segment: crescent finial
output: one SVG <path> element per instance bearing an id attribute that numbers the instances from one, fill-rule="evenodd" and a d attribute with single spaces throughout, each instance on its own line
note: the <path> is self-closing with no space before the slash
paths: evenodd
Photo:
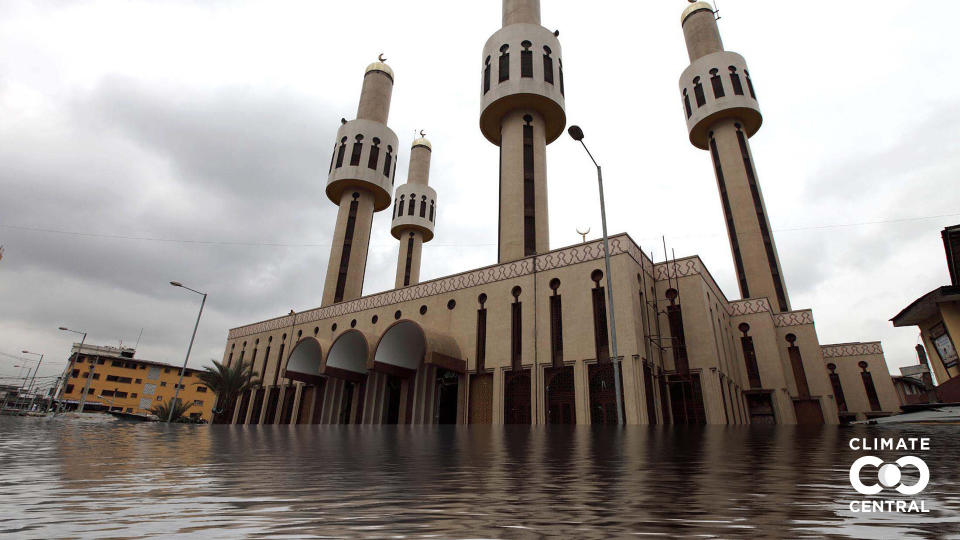
<path id="1" fill-rule="evenodd" d="M 424 130 L 420 130 L 419 133 L 421 138 L 425 137 L 425 134 Z"/>
<path id="2" fill-rule="evenodd" d="M 378 60 L 381 62 L 385 62 L 386 60 L 383 53 L 380 53 L 378 56 Z"/>

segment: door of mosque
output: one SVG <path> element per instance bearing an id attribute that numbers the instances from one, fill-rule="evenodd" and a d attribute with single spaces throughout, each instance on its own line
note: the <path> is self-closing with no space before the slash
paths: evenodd
<path id="1" fill-rule="evenodd" d="M 531 379 L 529 370 L 513 370 L 505 373 L 504 408 L 504 424 L 531 424 Z"/>
<path id="2" fill-rule="evenodd" d="M 576 424 L 576 410 L 574 376 L 574 366 L 564 366 L 557 368 L 546 368 L 544 375 L 546 406 L 546 419 L 548 424 Z"/>
<path id="3" fill-rule="evenodd" d="M 591 424 L 617 424 L 618 418 L 616 406 L 616 397 L 614 373 L 614 364 L 610 362 L 590 364 L 588 370 Z M 616 363 L 617 370 L 621 364 Z"/>
<path id="4" fill-rule="evenodd" d="M 446 369 L 438 368 L 436 376 L 437 392 L 437 400 L 436 423 L 441 424 L 457 424 L 457 419 L 458 393 L 459 387 L 459 377 L 457 373 Z"/>
<path id="5" fill-rule="evenodd" d="M 401 399 L 402 379 L 392 375 L 387 375 L 385 386 L 383 424 L 398 424 L 401 407 Z"/>
<path id="6" fill-rule="evenodd" d="M 468 418 L 468 422 L 474 424 L 492 424 L 493 374 L 489 373 L 481 373 L 470 375 L 470 393 Z"/>

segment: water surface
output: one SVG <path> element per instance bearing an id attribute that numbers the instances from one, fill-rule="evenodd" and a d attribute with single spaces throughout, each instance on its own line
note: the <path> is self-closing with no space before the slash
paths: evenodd
<path id="1" fill-rule="evenodd" d="M 572 538 L 649 537 L 835 537 L 914 538 L 960 536 L 960 498 L 957 487 L 960 453 L 955 426 L 915 426 L 907 428 L 683 427 L 630 427 L 623 429 L 580 427 L 254 426 L 203 426 L 127 423 L 96 415 L 80 419 L 0 418 L 0 535 L 16 538 L 80 538 L 174 536 L 237 538 L 367 537 L 372 538 L 533 538 L 556 535 Z M 848 467 L 859 456 L 871 453 L 892 461 L 905 452 L 858 452 L 848 448 L 850 437 L 927 436 L 932 449 L 918 454 L 931 468 L 931 482 L 922 495 L 929 514 L 853 514 L 848 507 L 850 500 L 864 500 L 849 486 Z"/>

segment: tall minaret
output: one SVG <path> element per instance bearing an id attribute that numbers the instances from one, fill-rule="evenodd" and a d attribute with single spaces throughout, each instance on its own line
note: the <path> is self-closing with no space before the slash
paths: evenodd
<path id="1" fill-rule="evenodd" d="M 384 63 L 382 59 L 366 67 L 356 120 L 344 121 L 338 132 L 331 159 L 326 194 L 339 208 L 327 271 L 322 302 L 324 306 L 361 296 L 373 214 L 389 207 L 397 162 L 398 138 L 386 125 L 390 104 L 394 78 L 392 69 Z"/>
<path id="2" fill-rule="evenodd" d="M 428 185 L 430 161 L 433 148 L 421 130 L 421 137 L 412 142 L 407 183 L 397 187 L 391 232 L 400 242 L 395 287 L 399 288 L 417 284 L 419 279 L 422 244 L 433 239 L 436 211 L 436 191 Z"/>
<path id="3" fill-rule="evenodd" d="M 540 25 L 540 0 L 503 0 L 502 15 L 502 28 L 489 38 L 483 50 L 481 73 L 481 104 L 480 127 L 483 135 L 500 149 L 499 214 L 499 262 L 506 262 L 549 250 L 549 239 L 547 207 L 546 146 L 563 132 L 565 121 L 562 54 L 557 35 Z"/>
<path id="4" fill-rule="evenodd" d="M 724 51 L 712 6 L 706 2 L 694 2 L 682 13 L 682 26 L 691 63 L 681 76 L 679 85 L 691 144 L 711 152 L 742 298 L 767 297 L 775 311 L 790 311 L 790 305 L 777 252 L 753 161 L 748 139 L 758 131 L 762 121 L 751 76 L 743 56 L 732 52 Z"/>

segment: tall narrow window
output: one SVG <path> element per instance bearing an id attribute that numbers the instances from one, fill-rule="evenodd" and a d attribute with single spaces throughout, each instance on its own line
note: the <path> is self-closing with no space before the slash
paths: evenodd
<path id="1" fill-rule="evenodd" d="M 424 218 L 426 217 L 426 211 L 427 205 L 426 196 L 422 196 L 421 199 L 421 203 L 420 208 L 419 217 Z"/>
<path id="2" fill-rule="evenodd" d="M 552 52 L 548 45 L 543 47 L 544 52 L 543 57 L 544 81 L 550 84 L 554 84 L 553 61 L 552 57 L 550 56 Z"/>
<path id="3" fill-rule="evenodd" d="M 435 203 L 434 200 L 431 200 L 430 203 L 429 220 L 430 222 L 434 222 Z"/>
<path id="4" fill-rule="evenodd" d="M 393 171 L 391 177 L 391 185 L 394 185 L 395 181 L 396 170 L 397 170 L 396 164 L 394 164 L 393 169 Z"/>
<path id="5" fill-rule="evenodd" d="M 261 367 L 259 378 L 262 384 L 265 374 L 267 364 L 269 360 L 270 352 L 271 347 L 268 345 L 265 351 L 265 353 L 262 366 Z"/>
<path id="6" fill-rule="evenodd" d="M 372 140 L 373 145 L 371 147 L 369 156 L 368 161 L 368 168 L 376 171 L 379 158 L 379 154 L 380 148 L 379 149 L 380 139 L 375 136 Z"/>
<path id="7" fill-rule="evenodd" d="M 603 277 L 603 272 L 596 268 L 591 274 L 591 279 L 596 283 L 592 291 L 593 317 L 596 359 L 598 363 L 610 362 L 608 335 L 607 318 L 604 287 L 600 286 L 600 281 Z"/>
<path id="8" fill-rule="evenodd" d="M 358 208 L 358 203 L 359 193 L 354 193 L 350 206 L 341 255 L 339 267 L 338 278 L 335 293 L 334 302 L 341 302 L 343 299 L 349 265 L 349 261 Z"/>
<path id="9" fill-rule="evenodd" d="M 690 100 L 687 89 L 685 87 L 682 92 L 684 108 L 685 108 L 686 115 L 688 119 L 692 116 L 692 111 L 691 107 Z"/>
<path id="10" fill-rule="evenodd" d="M 503 82 L 509 79 L 509 51 L 508 53 L 509 45 L 504 44 L 500 49 L 499 66 L 499 75 L 498 82 Z"/>
<path id="11" fill-rule="evenodd" d="M 561 296 L 558 292 L 560 284 L 560 279 L 554 278 L 550 281 L 549 285 L 553 293 L 550 297 L 550 327 L 551 349 L 551 360 L 554 367 L 561 367 L 563 362 L 563 343 L 562 320 L 562 309 Z"/>
<path id="12" fill-rule="evenodd" d="M 751 388 L 761 388 L 762 386 L 755 350 L 752 337 L 748 335 L 750 328 L 749 324 L 745 323 L 741 323 L 737 328 L 742 332 L 741 343 L 743 351 L 744 359 L 749 382 Z"/>
<path id="13" fill-rule="evenodd" d="M 664 293 L 669 302 L 669 304 L 666 309 L 671 338 L 670 344 L 672 348 L 676 369 L 681 375 L 686 376 L 689 372 L 689 364 L 685 338 L 682 310 L 682 306 L 678 301 L 679 293 L 676 289 L 670 288 Z"/>
<path id="14" fill-rule="evenodd" d="M 880 411 L 881 407 L 871 373 L 867 371 L 868 363 L 864 361 L 860 361 L 857 365 L 862 369 L 861 376 L 871 409 L 871 411 Z"/>
<path id="15" fill-rule="evenodd" d="M 485 60 L 484 64 L 483 77 L 483 93 L 485 94 L 489 91 L 490 87 L 491 67 L 490 65 L 491 57 L 488 55 Z"/>
<path id="16" fill-rule="evenodd" d="M 735 66 L 729 66 L 730 76 L 731 83 L 734 91 L 734 95 L 743 95 L 743 88 L 741 80 L 739 75 Z"/>
<path id="17" fill-rule="evenodd" d="M 744 72 L 746 78 L 749 91 L 752 98 L 756 100 L 756 96 L 753 83 L 749 73 L 746 69 Z"/>
<path id="18" fill-rule="evenodd" d="M 533 78 L 533 64 L 532 55 L 533 53 L 530 49 L 532 42 L 524 40 L 520 45 L 524 48 L 521 52 L 521 78 Z"/>
<path id="19" fill-rule="evenodd" d="M 387 144 L 387 151 L 384 164 L 383 174 L 388 177 L 390 176 L 390 172 L 392 160 L 392 146 Z"/>
<path id="20" fill-rule="evenodd" d="M 563 70 L 562 59 L 558 59 L 558 73 L 560 89 L 561 95 L 564 95 L 564 83 Z"/>
<path id="21" fill-rule="evenodd" d="M 274 384 L 279 384 L 279 377 L 281 366 L 283 362 L 284 356 L 285 342 L 286 334 L 283 334 L 282 339 L 283 340 L 278 351 L 277 362 L 275 368 L 274 380 Z"/>
<path id="22" fill-rule="evenodd" d="M 695 77 L 693 80 L 695 97 L 698 108 L 705 105 L 705 97 L 700 77 Z"/>
<path id="23" fill-rule="evenodd" d="M 532 119 L 531 115 L 524 115 L 525 124 L 523 128 L 523 165 L 524 205 L 524 254 L 528 256 L 537 253 L 536 238 L 536 219 L 534 165 L 533 130 L 531 123 Z"/>
<path id="24" fill-rule="evenodd" d="M 760 193 L 745 136 L 739 124 L 736 124 L 738 141 L 754 204 L 762 239 L 764 244 L 768 266 L 770 270 L 780 311 L 788 311 L 785 289 L 776 259 L 776 254 L 773 247 L 773 241 L 769 226 L 764 210 Z"/>
<path id="25" fill-rule="evenodd" d="M 331 157 L 330 165 L 328 173 L 332 172 L 335 161 L 336 160 L 338 144 L 335 144 L 332 152 Z"/>
<path id="26" fill-rule="evenodd" d="M 788 355 L 790 359 L 795 380 L 797 385 L 798 393 L 798 397 L 802 399 L 806 399 L 810 397 L 809 385 L 805 373 L 800 350 L 795 344 L 796 340 L 795 334 L 790 333 L 785 336 L 785 338 L 789 344 L 788 349 Z"/>
<path id="27" fill-rule="evenodd" d="M 352 166 L 357 166 L 360 164 L 360 160 L 362 151 L 362 146 L 363 135 L 359 134 L 355 136 L 355 141 L 352 147 L 352 151 L 351 155 L 350 164 Z"/>
<path id="28" fill-rule="evenodd" d="M 258 348 L 255 346 L 252 354 L 250 366 L 252 372 L 255 367 L 256 360 L 257 358 Z M 259 340 L 256 341 L 259 342 Z"/>
<path id="29" fill-rule="evenodd" d="M 842 386 L 839 375 L 835 372 L 836 368 L 836 364 L 830 363 L 826 365 L 830 372 L 829 377 L 833 391 L 837 406 L 839 411 L 844 412 L 848 411 Z"/>
<path id="30" fill-rule="evenodd" d="M 343 164 L 344 157 L 347 139 L 347 137 L 342 137 L 337 153 L 336 164 L 336 168 L 340 168 Z"/>
<path id="31" fill-rule="evenodd" d="M 476 358 L 477 372 L 485 371 L 486 332 L 486 319 L 487 311 L 484 306 L 487 296 L 482 292 L 478 297 L 479 307 L 477 314 L 476 345 Z"/>
<path id="32" fill-rule="evenodd" d="M 416 200 L 416 196 L 415 194 L 411 194 L 411 195 L 408 202 L 408 210 L 407 214 L 410 216 L 414 215 L 414 212 Z"/>
<path id="33" fill-rule="evenodd" d="M 713 132 L 710 132 L 710 139 L 709 143 L 712 161 L 714 165 L 725 218 L 734 258 L 735 265 L 742 298 L 750 298 L 749 288 L 746 277 L 743 259 L 739 245 L 739 239 L 733 217 L 732 210 L 726 187 L 726 185 L 718 150 L 717 144 L 713 136 Z"/>
<path id="34" fill-rule="evenodd" d="M 512 294 L 514 298 L 513 304 L 511 306 L 511 370 L 520 370 L 522 366 L 522 362 L 521 358 L 522 352 L 522 304 L 519 300 L 521 289 L 518 285 L 512 288 Z"/>
<path id="35" fill-rule="evenodd" d="M 402 211 L 404 199 L 405 196 L 401 194 L 400 197 L 395 200 L 395 205 L 393 213 L 394 217 L 399 217 Z"/>
<path id="36" fill-rule="evenodd" d="M 414 246 L 414 233 L 410 231 L 408 239 L 406 257 L 405 263 L 404 282 L 404 286 L 409 286 L 410 282 L 411 269 L 412 263 L 412 253 Z"/>
<path id="37" fill-rule="evenodd" d="M 713 89 L 714 97 L 719 98 L 726 96 L 724 90 L 721 77 L 718 75 L 719 71 L 717 68 L 712 68 L 709 72 L 711 76 L 711 84 Z"/>

